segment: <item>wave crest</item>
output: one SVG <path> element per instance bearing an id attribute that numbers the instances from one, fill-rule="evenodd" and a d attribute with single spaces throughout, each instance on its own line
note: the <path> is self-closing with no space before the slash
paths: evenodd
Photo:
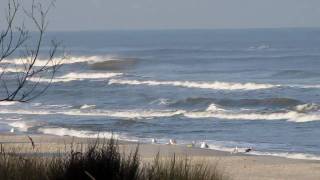
<path id="1" fill-rule="evenodd" d="M 67 59 L 63 59 L 60 57 L 55 58 L 54 57 L 53 62 L 61 62 L 64 64 L 84 63 L 89 63 L 89 64 L 93 63 L 106 61 L 110 60 L 114 60 L 114 57 L 108 56 L 72 56 L 70 57 L 65 58 Z M 5 63 L 17 65 L 23 65 L 31 61 L 29 60 L 31 59 L 18 58 L 16 59 L 6 59 L 1 62 L 4 63 Z M 38 59 L 34 65 L 37 66 L 42 66 L 49 65 L 49 66 L 51 65 L 46 63 L 48 63 L 47 59 L 43 59 L 39 58 Z"/>
<path id="2" fill-rule="evenodd" d="M 184 81 L 155 81 L 151 80 L 147 81 L 135 80 L 128 80 L 114 79 L 110 79 L 108 84 L 112 84 L 133 85 L 139 85 L 158 86 L 162 85 L 167 86 L 173 86 L 189 88 L 211 89 L 218 90 L 253 90 L 266 89 L 279 87 L 280 85 L 265 84 L 249 83 L 239 83 L 219 82 L 218 81 L 212 82 L 204 82 Z"/>
<path id="3" fill-rule="evenodd" d="M 310 103 L 312 104 L 307 104 L 297 105 L 294 109 L 298 112 L 304 113 L 312 111 L 315 111 L 319 110 L 320 106 L 314 103 Z"/>
<path id="4" fill-rule="evenodd" d="M 30 78 L 29 81 L 36 82 L 40 82 L 51 83 L 49 82 L 55 83 L 62 82 L 79 81 L 90 79 L 106 79 L 122 75 L 122 73 L 68 73 L 68 74 L 61 76 L 56 77 L 53 79 L 40 78 L 34 77 L 35 78 Z"/>
<path id="5" fill-rule="evenodd" d="M 247 113 L 243 112 L 237 113 L 227 112 L 229 113 L 217 112 L 219 113 L 215 112 L 203 111 L 205 112 L 188 112 L 184 113 L 184 116 L 190 118 L 196 118 L 194 119 L 201 118 L 214 118 L 230 120 L 274 120 L 272 121 L 279 120 L 285 120 L 293 122 L 302 122 L 319 121 L 320 119 L 320 114 L 310 114 L 300 113 L 293 111 L 281 112 L 261 113 Z"/>
<path id="6" fill-rule="evenodd" d="M 69 136 L 83 138 L 110 138 L 112 137 L 118 139 L 119 137 L 119 135 L 108 132 L 103 132 L 97 133 L 99 132 L 80 130 L 76 130 L 65 128 L 39 128 L 38 130 L 40 133 L 53 135 L 62 136 Z"/>
<path id="7" fill-rule="evenodd" d="M 32 126 L 27 124 L 26 122 L 12 122 L 14 123 L 9 123 L 9 126 L 11 126 L 18 129 L 19 130 L 23 132 L 27 132 L 29 128 L 33 127 Z"/>

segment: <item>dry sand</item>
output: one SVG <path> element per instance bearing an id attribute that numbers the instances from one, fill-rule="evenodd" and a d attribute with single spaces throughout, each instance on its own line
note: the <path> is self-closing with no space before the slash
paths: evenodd
<path id="1" fill-rule="evenodd" d="M 277 157 L 265 156 L 253 156 L 240 154 L 232 155 L 226 152 L 211 150 L 170 145 L 162 145 L 140 144 L 139 151 L 143 160 L 147 162 L 153 159 L 155 155 L 159 152 L 162 157 L 170 156 L 174 155 L 184 157 L 188 156 L 195 161 L 199 161 L 214 165 L 218 164 L 219 169 L 228 175 L 231 179 L 240 180 L 265 180 L 269 179 L 276 180 L 320 180 L 320 161 L 300 160 L 289 159 Z M 27 153 L 31 153 L 35 151 L 48 155 L 52 153 L 62 152 L 66 149 L 69 149 L 71 144 L 76 148 L 82 148 L 86 146 L 86 144 L 94 142 L 96 140 L 91 139 L 64 137 L 45 135 L 31 135 L 32 138 L 36 146 L 35 150 L 33 150 L 29 139 L 24 135 L 20 135 L 0 134 L 0 140 L 1 146 L 6 150 L 13 149 Z M 131 151 L 135 149 L 136 145 L 135 143 L 125 142 L 120 142 L 121 149 L 127 151 Z"/>

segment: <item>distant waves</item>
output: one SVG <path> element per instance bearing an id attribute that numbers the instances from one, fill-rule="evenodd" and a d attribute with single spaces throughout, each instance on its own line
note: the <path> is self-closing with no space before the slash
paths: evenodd
<path id="1" fill-rule="evenodd" d="M 129 80 L 115 79 L 111 79 L 108 84 L 113 84 L 134 85 L 138 85 L 159 86 L 173 86 L 189 88 L 209 89 L 220 90 L 250 90 L 267 89 L 271 88 L 280 87 L 280 85 L 265 84 L 251 83 L 237 83 L 221 82 L 217 81 L 213 82 L 204 82 L 184 81 L 159 81 L 149 80 L 145 81 L 139 80 Z"/>
<path id="2" fill-rule="evenodd" d="M 122 75 L 122 73 L 96 73 L 93 72 L 89 73 L 70 73 L 60 76 L 58 76 L 52 79 L 44 78 L 40 78 L 34 77 L 36 78 L 30 78 L 29 81 L 36 82 L 44 82 L 48 83 L 50 82 L 54 83 L 65 82 L 75 81 L 90 80 L 97 80 L 106 79 Z"/>
<path id="3" fill-rule="evenodd" d="M 292 122 L 301 122 L 320 121 L 320 111 L 319 113 L 320 106 L 316 104 L 301 104 L 288 109 L 276 110 L 270 110 L 266 111 L 257 109 L 231 109 L 212 103 L 206 109 L 202 110 L 169 109 L 165 110 L 144 110 L 140 109 L 124 110 L 111 110 L 96 109 L 94 105 L 90 105 L 91 108 L 82 108 L 89 105 L 85 105 L 78 108 L 59 108 L 55 109 L 47 108 L 22 109 L 14 109 L 2 107 L 0 111 L 0 114 L 34 115 L 53 115 L 76 116 L 105 117 L 121 119 L 145 119 L 162 118 L 178 116 L 193 119 L 199 119 L 226 120 L 248 120 L 252 121 L 257 120 L 261 121 L 266 120 L 284 120 Z"/>

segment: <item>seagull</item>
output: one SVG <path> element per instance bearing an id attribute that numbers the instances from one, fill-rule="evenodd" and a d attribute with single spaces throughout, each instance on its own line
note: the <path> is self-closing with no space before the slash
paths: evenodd
<path id="1" fill-rule="evenodd" d="M 158 141 L 154 138 L 152 138 L 151 142 L 152 140 L 152 144 L 156 144 L 157 142 Z"/>
<path id="2" fill-rule="evenodd" d="M 206 142 L 202 142 L 200 147 L 204 149 L 210 148 L 209 147 L 209 146 Z"/>
<path id="3" fill-rule="evenodd" d="M 177 143 L 175 139 L 170 139 L 169 141 L 169 145 L 176 145 Z"/>
<path id="4" fill-rule="evenodd" d="M 15 129 L 13 128 L 11 128 L 10 133 L 14 133 Z"/>
<path id="5" fill-rule="evenodd" d="M 236 145 L 235 149 L 231 152 L 231 154 L 235 154 L 238 153 L 238 147 Z"/>

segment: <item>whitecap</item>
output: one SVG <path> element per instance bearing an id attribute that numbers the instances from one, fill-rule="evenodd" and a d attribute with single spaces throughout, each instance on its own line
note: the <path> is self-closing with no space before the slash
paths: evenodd
<path id="1" fill-rule="evenodd" d="M 315 111 L 319 110 L 319 105 L 318 105 L 314 103 L 309 103 L 307 104 L 303 104 L 295 106 L 295 108 L 294 108 L 296 111 L 304 113 L 304 112 Z"/>
<path id="2" fill-rule="evenodd" d="M 25 72 L 26 70 L 22 68 L 17 67 L 13 68 L 14 67 L 8 67 L 4 68 L 0 67 L 0 74 L 5 73 L 16 73 Z"/>
<path id="3" fill-rule="evenodd" d="M 173 86 L 191 88 L 209 89 L 220 90 L 253 90 L 266 89 L 279 87 L 282 85 L 265 84 L 251 83 L 253 82 L 246 83 L 242 83 L 222 82 L 217 81 L 213 82 L 204 82 L 184 81 L 155 81 L 151 80 L 147 81 L 137 80 L 129 80 L 115 79 L 111 79 L 110 81 L 109 79 L 109 84 L 113 84 L 134 85 L 139 85 L 158 86 L 162 85 L 167 86 Z"/>
<path id="4" fill-rule="evenodd" d="M 18 130 L 23 132 L 27 132 L 30 127 L 33 127 L 29 125 L 25 122 L 12 122 L 14 123 L 9 123 L 9 126 L 11 126 L 18 129 Z"/>
<path id="5" fill-rule="evenodd" d="M 9 106 L 17 104 L 19 102 L 13 101 L 0 101 L 0 106 Z"/>
<path id="6" fill-rule="evenodd" d="M 82 138 L 110 138 L 112 137 L 117 139 L 118 137 L 119 139 L 119 135 L 108 132 L 98 132 L 82 130 L 77 130 L 65 128 L 39 128 L 38 130 L 40 133 L 53 135 L 62 136 L 70 136 Z"/>
<path id="7" fill-rule="evenodd" d="M 215 104 L 210 104 L 208 108 L 207 107 L 206 111 L 215 112 L 217 112 L 226 111 L 226 110 L 222 108 Z"/>
<path id="8" fill-rule="evenodd" d="M 81 106 L 80 109 L 91 109 L 96 107 L 96 105 L 91 105 L 85 104 Z"/>
<path id="9" fill-rule="evenodd" d="M 89 112 L 76 110 L 70 110 L 72 111 L 59 112 L 65 115 L 76 116 L 104 116 L 117 118 L 132 119 L 138 119 L 147 118 L 145 119 L 151 118 L 166 117 L 170 117 L 178 115 L 181 115 L 186 112 L 182 110 L 172 111 L 142 111 L 138 110 L 118 111 L 101 111 L 95 110 L 97 111 L 87 111 Z"/>
<path id="10" fill-rule="evenodd" d="M 106 79 L 122 75 L 122 73 L 68 73 L 68 74 L 61 76 L 56 77 L 52 79 L 42 78 L 36 77 L 30 78 L 27 80 L 34 82 L 52 83 L 65 82 L 76 81 L 80 81 L 90 79 Z"/>
<path id="11" fill-rule="evenodd" d="M 51 66 L 56 64 L 57 63 L 67 64 L 82 63 L 87 63 L 91 64 L 92 63 L 101 62 L 105 61 L 114 60 L 114 57 L 110 56 L 73 56 L 65 58 L 58 57 L 54 58 L 48 65 L 48 63 L 47 59 L 44 59 L 38 58 L 34 65 L 35 66 Z M 29 58 L 18 58 L 16 59 L 6 59 L 1 62 L 6 63 L 17 65 L 23 65 L 31 63 Z"/>
<path id="12" fill-rule="evenodd" d="M 188 112 L 184 113 L 184 116 L 190 118 L 196 118 L 194 119 L 201 118 L 214 118 L 230 120 L 285 120 L 293 122 L 302 122 L 319 121 L 320 119 L 320 114 L 312 114 L 300 113 L 293 111 L 281 112 L 261 113 L 244 113 L 242 112 L 238 113 L 230 112 L 226 113 L 222 112 L 215 112 L 204 111 L 200 112 Z"/>
<path id="13" fill-rule="evenodd" d="M 0 114 L 16 114 L 31 115 L 44 115 L 57 114 L 55 113 L 50 111 L 42 110 L 27 110 L 19 109 L 21 110 L 15 109 L 17 110 L 4 109 L 0 109 Z"/>

